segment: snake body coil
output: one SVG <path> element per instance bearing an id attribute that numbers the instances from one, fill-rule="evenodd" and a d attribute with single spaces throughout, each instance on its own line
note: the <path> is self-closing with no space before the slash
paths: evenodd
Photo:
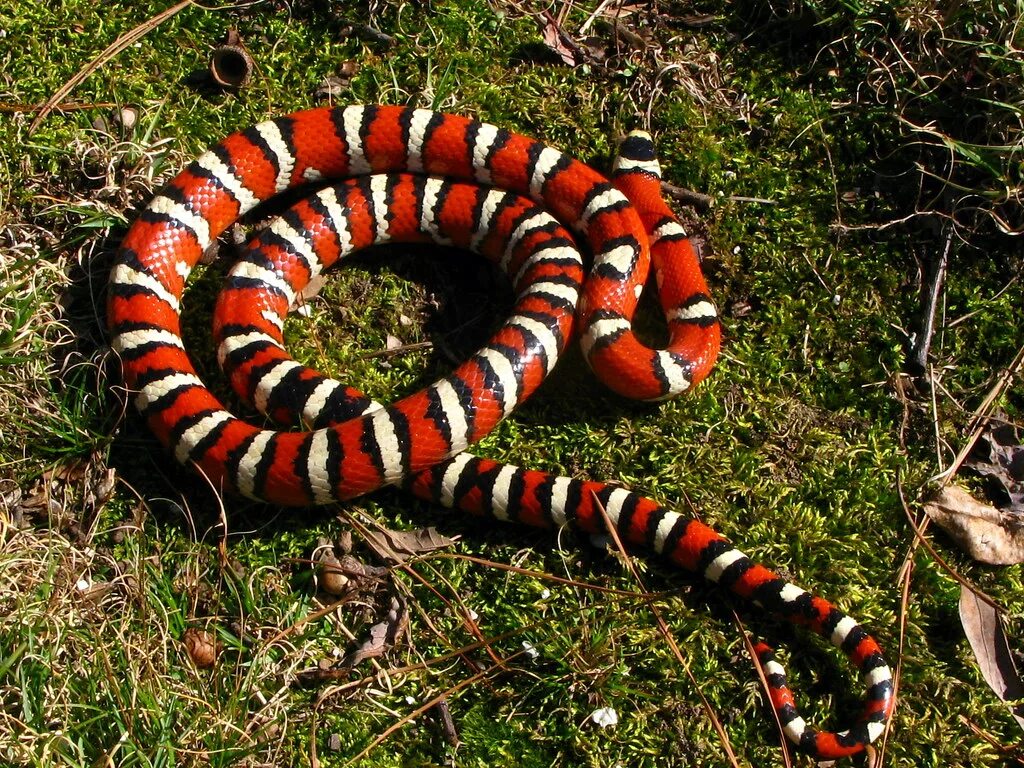
<path id="1" fill-rule="evenodd" d="M 851 659 L 869 686 L 863 713 L 854 727 L 839 733 L 815 731 L 798 715 L 782 669 L 765 645 L 757 645 L 774 707 L 790 740 L 820 760 L 854 754 L 880 735 L 893 706 L 893 682 L 878 645 L 850 616 L 751 561 L 706 525 L 620 487 L 512 467 L 463 453 L 539 385 L 572 335 L 575 322 L 585 354 L 596 374 L 616 392 L 639 399 L 662 399 L 685 391 L 707 375 L 718 353 L 719 325 L 696 257 L 680 225 L 660 196 L 658 166 L 649 137 L 635 133 L 623 142 L 612 181 L 556 150 L 511 132 L 453 115 L 398 107 L 356 106 L 294 113 L 232 135 L 198 158 L 153 199 L 126 236 L 111 278 L 108 321 L 127 385 L 152 431 L 181 463 L 195 464 L 217 487 L 270 503 L 303 507 L 351 498 L 388 484 L 401 484 L 423 498 L 479 514 L 546 527 L 569 525 L 592 534 L 605 532 L 605 513 L 624 542 L 647 547 L 772 612 L 827 637 Z M 385 407 L 290 360 L 280 335 L 286 313 L 308 281 L 350 251 L 387 240 L 434 240 L 480 251 L 509 275 L 517 299 L 512 315 L 483 348 L 431 387 Z M 296 205 L 259 234 L 231 274 L 216 311 L 217 352 L 237 392 L 276 420 L 305 422 L 310 431 L 263 430 L 231 415 L 197 377 L 180 338 L 179 303 L 188 274 L 203 253 L 230 224 L 257 205 L 294 186 L 345 179 Z M 665 350 L 648 349 L 632 333 L 632 317 L 652 264 L 670 338 Z M 565 226 L 593 254 L 587 277 Z"/>

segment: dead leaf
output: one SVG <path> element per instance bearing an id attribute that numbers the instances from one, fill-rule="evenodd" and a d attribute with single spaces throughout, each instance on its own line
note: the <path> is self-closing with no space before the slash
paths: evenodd
<path id="1" fill-rule="evenodd" d="M 90 481 L 86 487 L 84 502 L 86 506 L 96 510 L 100 509 L 109 500 L 113 493 L 116 483 L 116 470 L 109 468 L 97 477 L 90 478 Z"/>
<path id="2" fill-rule="evenodd" d="M 543 41 L 545 46 L 559 57 L 565 64 L 574 67 L 583 63 L 583 56 L 580 48 L 560 27 L 554 17 L 549 14 L 545 14 L 542 32 Z"/>
<path id="3" fill-rule="evenodd" d="M 367 531 L 365 537 L 366 543 L 384 562 L 401 563 L 413 556 L 453 546 L 455 540 L 441 534 L 433 527 L 411 531 L 397 531 L 386 529 Z"/>
<path id="4" fill-rule="evenodd" d="M 638 51 L 643 51 L 656 46 L 648 30 L 647 37 L 622 23 L 617 19 L 612 19 L 610 23 L 613 29 L 616 38 L 621 41 L 626 43 L 631 49 Z"/>
<path id="5" fill-rule="evenodd" d="M 990 498 L 1001 508 L 1024 517 L 1024 448 L 1018 428 L 1006 421 L 993 418 L 988 424 L 975 443 L 970 456 L 964 461 L 964 466 L 971 469 L 989 480 Z"/>
<path id="6" fill-rule="evenodd" d="M 393 596 L 386 619 L 372 626 L 369 632 L 369 639 L 363 642 L 361 646 L 342 660 L 341 666 L 345 668 L 353 668 L 364 660 L 381 656 L 393 647 L 399 637 L 404 633 L 408 626 L 408 613 L 403 603 Z"/>
<path id="7" fill-rule="evenodd" d="M 351 81 L 347 78 L 336 75 L 327 75 L 321 82 L 314 92 L 313 96 L 316 101 L 322 101 L 333 100 L 340 97 L 346 93 Z"/>
<path id="8" fill-rule="evenodd" d="M 994 565 L 1006 565 L 1024 562 L 1024 519 L 977 500 L 967 491 L 955 485 L 946 485 L 933 500 L 923 505 L 926 512 L 965 552 L 978 561 Z"/>
<path id="9" fill-rule="evenodd" d="M 94 605 L 99 605 L 105 596 L 111 592 L 114 588 L 114 583 L 104 581 L 92 583 L 83 581 L 78 583 L 78 596 L 83 602 Z"/>
<path id="10" fill-rule="evenodd" d="M 310 279 L 307 284 L 300 292 L 295 301 L 295 304 L 305 303 L 319 295 L 326 283 L 326 279 L 322 274 L 318 274 Z"/>
<path id="11" fill-rule="evenodd" d="M 1019 725 L 1024 729 L 1024 704 L 1012 702 L 1024 700 L 1024 685 L 1017 669 L 998 613 L 993 606 L 982 600 L 970 589 L 962 586 L 959 604 L 959 613 L 964 630 L 983 677 L 1000 700 L 1007 703 Z"/>

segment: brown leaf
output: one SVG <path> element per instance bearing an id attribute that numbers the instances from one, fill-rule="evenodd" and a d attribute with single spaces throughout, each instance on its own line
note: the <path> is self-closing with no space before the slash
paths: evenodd
<path id="1" fill-rule="evenodd" d="M 982 600 L 970 589 L 962 586 L 959 604 L 959 613 L 964 630 L 983 677 L 1000 700 L 1007 703 L 1019 725 L 1024 729 L 1024 704 L 1010 704 L 1010 702 L 1024 700 L 1024 686 L 1017 669 L 998 612 L 988 603 Z"/>
<path id="2" fill-rule="evenodd" d="M 116 471 L 111 468 L 103 472 L 97 477 L 92 477 L 86 486 L 85 493 L 85 504 L 94 509 L 100 509 L 111 497 L 116 484 Z"/>
<path id="3" fill-rule="evenodd" d="M 995 565 L 1006 565 L 1024 562 L 1024 519 L 976 500 L 971 494 L 957 486 L 949 485 L 944 487 L 932 501 L 924 504 L 925 511 L 965 552 L 978 561 Z"/>
<path id="4" fill-rule="evenodd" d="M 369 632 L 370 637 L 356 650 L 350 654 L 340 663 L 343 668 L 353 668 L 365 659 L 379 657 L 388 651 L 408 626 L 408 614 L 404 605 L 396 598 L 392 598 L 390 608 L 385 620 L 372 626 Z"/>
<path id="5" fill-rule="evenodd" d="M 453 546 L 455 540 L 437 532 L 434 526 L 413 531 L 397 531 L 386 529 L 366 532 L 366 544 L 385 562 L 399 563 L 404 562 L 413 556 Z"/>
<path id="6" fill-rule="evenodd" d="M 617 39 L 625 43 L 634 50 L 639 51 L 643 51 L 654 46 L 649 31 L 646 36 L 622 23 L 617 19 L 612 19 L 611 24 Z"/>
<path id="7" fill-rule="evenodd" d="M 306 286 L 300 292 L 296 299 L 296 304 L 307 302 L 319 295 L 326 283 L 326 279 L 322 274 L 318 274 L 309 280 Z"/>
<path id="8" fill-rule="evenodd" d="M 1011 423 L 998 419 L 992 419 L 976 442 L 964 465 L 989 480 L 989 496 L 999 507 L 1024 517 L 1024 447 L 1017 429 Z"/>
<path id="9" fill-rule="evenodd" d="M 560 27 L 554 18 L 548 15 L 543 24 L 542 35 L 543 41 L 546 47 L 557 55 L 565 64 L 574 67 L 583 63 L 582 51 Z"/>
<path id="10" fill-rule="evenodd" d="M 322 80 L 320 84 L 314 92 L 314 99 L 320 101 L 333 100 L 345 94 L 351 82 L 349 78 L 336 75 L 329 75 Z"/>

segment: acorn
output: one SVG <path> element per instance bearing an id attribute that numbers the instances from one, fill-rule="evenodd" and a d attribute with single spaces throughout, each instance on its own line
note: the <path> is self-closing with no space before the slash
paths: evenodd
<path id="1" fill-rule="evenodd" d="M 215 664 L 219 650 L 215 638 L 211 632 L 195 628 L 189 628 L 183 634 L 182 641 L 189 656 L 197 668 L 204 669 L 210 668 Z"/>

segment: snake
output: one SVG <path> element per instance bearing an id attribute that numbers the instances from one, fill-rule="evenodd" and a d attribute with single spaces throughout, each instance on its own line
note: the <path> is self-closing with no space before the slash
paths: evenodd
<path id="1" fill-rule="evenodd" d="M 610 178 L 551 146 L 509 130 L 458 115 L 402 106 L 356 105 L 310 109 L 269 120 L 230 135 L 199 156 L 153 197 L 128 230 L 117 253 L 108 286 L 107 317 L 112 349 L 120 361 L 125 386 L 150 431 L 178 461 L 199 471 L 219 490 L 273 505 L 305 507 L 338 503 L 389 485 L 401 486 L 423 499 L 478 515 L 556 529 L 565 526 L 600 536 L 612 526 L 624 545 L 645 548 L 787 621 L 822 635 L 847 656 L 866 686 L 861 712 L 846 731 L 817 729 L 801 717 L 782 666 L 765 643 L 753 645 L 778 722 L 789 741 L 818 760 L 858 754 L 885 731 L 895 703 L 894 680 L 877 641 L 850 615 L 750 559 L 704 522 L 618 485 L 519 468 L 465 452 L 539 387 L 570 340 L 577 339 L 594 374 L 615 393 L 640 400 L 659 401 L 689 390 L 710 373 L 719 351 L 720 325 L 698 258 L 685 229 L 661 196 L 660 167 L 650 135 L 634 131 L 621 142 Z M 515 299 L 511 312 L 483 347 L 428 387 L 386 406 L 291 359 L 283 345 L 284 317 L 325 269 L 356 250 L 388 241 L 438 243 L 479 252 L 509 277 Z M 181 338 L 181 303 L 188 276 L 205 252 L 241 217 L 298 189 L 319 188 L 261 228 L 232 268 L 217 302 L 213 334 L 217 356 L 237 394 L 283 426 L 269 429 L 233 415 L 199 378 Z M 647 345 L 632 330 L 638 302 L 652 274 L 669 341 L 658 350 Z"/>

